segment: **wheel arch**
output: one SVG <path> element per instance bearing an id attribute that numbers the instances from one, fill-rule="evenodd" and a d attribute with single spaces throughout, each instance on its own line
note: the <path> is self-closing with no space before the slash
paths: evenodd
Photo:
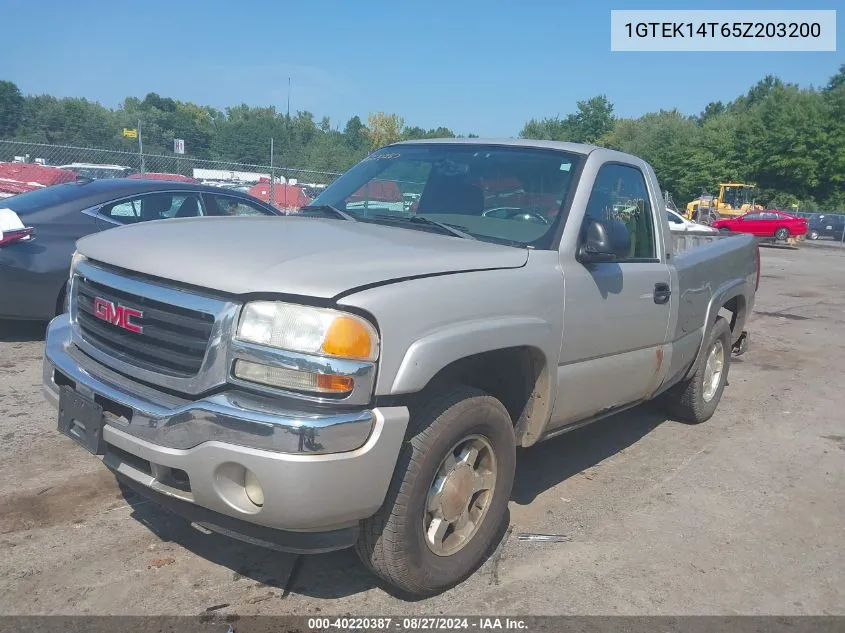
<path id="1" fill-rule="evenodd" d="M 417 393 L 429 390 L 445 383 L 461 383 L 481 389 L 500 400 L 512 417 L 518 444 L 527 446 L 534 443 L 541 435 L 551 412 L 554 398 L 552 368 L 557 367 L 557 358 L 552 359 L 546 350 L 554 336 L 551 324 L 532 317 L 519 317 L 511 319 L 467 324 L 428 336 L 410 345 L 392 385 L 391 394 Z"/>
<path id="2" fill-rule="evenodd" d="M 747 316 L 748 300 L 747 302 L 746 280 L 736 279 L 721 286 L 713 295 L 708 305 L 700 346 L 693 362 L 687 372 L 686 377 L 690 375 L 701 361 L 703 356 L 706 352 L 705 343 L 708 339 L 718 316 L 724 316 L 728 322 L 731 332 L 732 343 L 738 339 L 744 327 Z"/>

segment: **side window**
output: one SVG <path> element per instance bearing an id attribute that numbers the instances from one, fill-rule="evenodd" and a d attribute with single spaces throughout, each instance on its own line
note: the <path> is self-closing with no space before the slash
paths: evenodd
<path id="1" fill-rule="evenodd" d="M 113 220 L 125 224 L 134 223 L 140 221 L 140 200 L 136 199 L 115 204 L 104 207 L 100 212 L 100 214 Z"/>
<path id="2" fill-rule="evenodd" d="M 199 199 L 199 195 L 194 194 L 152 193 L 139 196 L 135 198 L 104 206 L 101 210 L 100 214 L 122 224 L 126 224 L 177 217 L 195 217 L 204 215 Z"/>
<path id="3" fill-rule="evenodd" d="M 614 164 L 606 164 L 599 170 L 587 207 L 585 217 L 591 217 L 601 221 L 616 220 L 621 221 L 627 228 L 631 243 L 630 256 L 624 261 L 653 260 L 657 258 L 653 217 L 644 177 L 639 169 L 629 166 Z"/>
<path id="4" fill-rule="evenodd" d="M 761 213 L 752 213 L 744 216 L 745 221 L 746 220 L 759 220 L 763 218 L 763 214 Z"/>
<path id="5" fill-rule="evenodd" d="M 240 216 L 262 216 L 272 215 L 267 209 L 243 199 L 234 197 L 215 195 L 211 196 L 214 201 L 217 211 L 217 215 Z"/>

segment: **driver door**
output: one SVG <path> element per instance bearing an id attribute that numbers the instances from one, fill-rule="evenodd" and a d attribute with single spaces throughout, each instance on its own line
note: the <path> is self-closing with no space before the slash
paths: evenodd
<path id="1" fill-rule="evenodd" d="M 663 347 L 668 335 L 671 277 L 657 229 L 644 175 L 637 167 L 606 162 L 599 171 L 588 203 L 585 218 L 605 220 L 610 216 L 624 220 L 632 242 L 629 257 L 611 262 L 581 264 L 569 250 L 562 254 L 565 297 L 563 338 L 557 375 L 558 387 L 551 424 L 553 428 L 575 423 L 598 414 L 637 402 L 649 396 L 660 384 L 666 370 L 663 364 Z"/>

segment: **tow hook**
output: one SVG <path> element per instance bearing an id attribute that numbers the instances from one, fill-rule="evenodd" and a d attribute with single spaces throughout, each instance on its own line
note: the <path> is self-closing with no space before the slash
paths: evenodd
<path id="1" fill-rule="evenodd" d="M 734 355 L 739 356 L 743 354 L 748 350 L 749 344 L 749 334 L 747 331 L 743 331 L 738 339 L 733 343 L 732 348 Z"/>

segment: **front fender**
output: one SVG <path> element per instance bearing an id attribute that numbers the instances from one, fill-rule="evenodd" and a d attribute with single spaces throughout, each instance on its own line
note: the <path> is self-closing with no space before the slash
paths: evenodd
<path id="1" fill-rule="evenodd" d="M 550 341 L 556 337 L 554 325 L 535 317 L 525 316 L 512 316 L 459 322 L 431 333 L 413 342 L 406 351 L 390 390 L 390 394 L 414 393 L 423 389 L 438 372 L 452 363 L 466 357 L 485 352 L 514 347 L 530 347 L 538 349 L 543 355 L 547 366 L 556 365 L 556 359 L 550 365 L 546 350 Z"/>

